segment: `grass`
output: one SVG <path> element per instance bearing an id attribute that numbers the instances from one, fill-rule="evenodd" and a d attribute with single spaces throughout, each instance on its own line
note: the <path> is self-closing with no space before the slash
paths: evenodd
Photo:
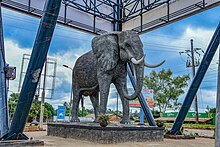
<path id="1" fill-rule="evenodd" d="M 188 124 L 183 124 L 184 129 L 185 128 L 194 129 L 199 129 L 210 130 L 214 130 L 215 126 L 216 125 L 208 124 L 190 124 L 186 123 Z M 174 123 L 165 123 L 165 125 L 167 128 L 171 128 L 173 124 Z"/>

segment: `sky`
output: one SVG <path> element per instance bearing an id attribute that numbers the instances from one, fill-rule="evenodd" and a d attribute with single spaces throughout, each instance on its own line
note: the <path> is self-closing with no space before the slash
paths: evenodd
<path id="1" fill-rule="evenodd" d="M 162 66 L 153 70 L 159 71 L 163 68 L 172 70 L 174 76 L 190 74 L 192 76 L 192 68 L 186 68 L 185 64 L 188 57 L 184 54 L 180 54 L 178 53 L 190 49 L 190 39 L 194 39 L 194 47 L 199 48 L 205 51 L 217 25 L 220 21 L 220 6 L 219 6 L 212 9 L 171 24 L 153 31 L 144 34 L 140 36 L 144 46 L 144 51 L 146 55 L 145 60 L 150 63 L 158 63 L 165 59 L 166 61 Z M 59 25 L 57 25 L 52 40 L 49 50 L 48 56 L 57 60 L 57 66 L 55 87 L 55 91 L 53 99 L 46 99 L 46 101 L 52 104 L 56 109 L 58 105 L 61 105 L 65 102 L 69 102 L 71 89 L 71 70 L 63 67 L 63 64 L 73 67 L 76 60 L 79 57 L 83 54 L 91 50 L 91 41 L 94 36 L 92 35 Z M 4 36 L 6 56 L 6 62 L 12 66 L 17 66 L 17 76 L 16 80 L 10 81 L 10 92 L 17 92 L 21 68 L 22 57 L 24 53 L 30 54 L 33 46 L 40 20 L 36 18 L 15 12 L 7 9 L 3 9 L 3 16 Z M 215 107 L 217 83 L 218 52 L 216 53 L 214 58 L 197 93 L 198 97 L 199 109 L 203 113 L 208 104 L 211 107 Z M 110 97 L 108 101 L 108 108 L 116 110 L 116 101 L 114 88 L 112 88 Z M 85 103 L 85 107 L 89 109 L 92 108 L 90 100 L 86 98 Z M 179 102 L 183 102 L 186 93 L 189 87 L 187 87 L 184 94 L 179 97 Z M 203 56 L 203 53 L 199 51 L 200 55 L 196 54 L 196 59 L 201 60 Z M 152 69 L 145 69 L 145 75 L 149 74 Z M 193 104 L 190 110 L 194 109 Z M 47 82 L 52 82 L 49 78 Z"/>

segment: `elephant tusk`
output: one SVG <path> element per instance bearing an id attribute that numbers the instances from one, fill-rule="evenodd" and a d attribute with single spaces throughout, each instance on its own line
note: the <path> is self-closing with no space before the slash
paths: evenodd
<path id="1" fill-rule="evenodd" d="M 155 68 L 162 65 L 165 61 L 166 60 L 162 61 L 161 63 L 155 65 L 151 65 L 145 62 L 144 65 L 145 66 L 151 68 Z"/>
<path id="2" fill-rule="evenodd" d="M 145 56 L 145 54 L 141 59 L 137 60 L 133 57 L 132 56 L 131 61 L 132 63 L 137 65 L 138 64 L 139 64 L 144 60 Z"/>

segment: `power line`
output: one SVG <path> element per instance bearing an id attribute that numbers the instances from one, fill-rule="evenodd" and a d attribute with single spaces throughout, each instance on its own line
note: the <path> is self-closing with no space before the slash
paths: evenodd
<path id="1" fill-rule="evenodd" d="M 34 20 L 28 19 L 24 18 L 26 19 L 12 15 L 6 13 L 2 13 L 8 17 L 5 17 L 11 19 L 15 20 L 13 19 L 18 20 L 24 22 L 26 22 L 30 24 L 38 24 L 36 25 L 40 24 L 38 23 Z M 89 35 L 86 33 L 77 31 L 77 32 L 75 30 L 71 29 L 65 29 L 66 27 L 65 28 L 62 26 L 59 25 L 59 24 L 55 27 L 58 29 L 63 30 L 69 32 L 78 33 L 78 34 Z M 36 19 L 39 20 L 40 23 L 40 19 Z"/>
<path id="2" fill-rule="evenodd" d="M 33 20 L 14 17 L 15 16 L 5 13 L 7 14 L 3 14 L 7 16 L 7 18 L 12 19 L 20 20 L 21 21 L 22 19 L 22 22 L 26 22 L 31 24 L 36 23 L 37 25 L 36 21 Z M 174 46 L 162 44 L 152 44 L 145 42 L 143 43 L 147 43 L 147 45 L 158 47 L 165 47 L 171 49 L 182 48 L 186 48 L 182 46 Z M 36 32 L 36 30 L 31 30 L 26 28 L 22 28 L 20 27 L 14 26 L 10 24 L 8 24 L 8 26 L 10 25 L 10 26 L 21 29 L 32 31 Z M 57 29 L 60 30 L 58 29 L 66 31 L 68 31 L 69 33 L 70 29 L 66 30 L 68 29 L 63 29 L 63 28 L 58 26 Z M 70 38 L 81 40 L 88 41 L 92 41 L 90 40 L 81 39 L 72 37 Z M 57 35 L 55 36 L 63 37 L 67 38 L 67 39 L 71 37 L 67 36 L 69 37 L 65 36 L 67 37 L 61 35 Z M 81 33 L 82 35 L 82 32 L 77 32 L 71 31 L 75 33 Z M 169 37 L 166 35 L 162 36 L 165 37 Z M 159 35 L 154 35 L 157 36 L 161 36 Z M 172 37 L 170 38 L 174 38 L 176 37 Z M 174 50 L 170 50 L 168 51 L 172 51 Z M 160 51 L 162 50 L 157 50 Z M 173 51 L 176 52 L 178 51 Z"/>

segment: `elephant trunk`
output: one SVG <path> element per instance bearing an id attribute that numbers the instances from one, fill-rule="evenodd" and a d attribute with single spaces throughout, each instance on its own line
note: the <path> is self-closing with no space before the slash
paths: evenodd
<path id="1" fill-rule="evenodd" d="M 125 90 L 126 89 L 123 89 L 123 93 L 125 98 L 129 100 L 133 100 L 137 98 L 140 93 L 142 89 L 144 76 L 144 62 L 142 62 L 139 64 L 134 65 L 135 69 L 136 77 L 136 88 L 134 93 L 130 96 L 128 94 Z"/>

